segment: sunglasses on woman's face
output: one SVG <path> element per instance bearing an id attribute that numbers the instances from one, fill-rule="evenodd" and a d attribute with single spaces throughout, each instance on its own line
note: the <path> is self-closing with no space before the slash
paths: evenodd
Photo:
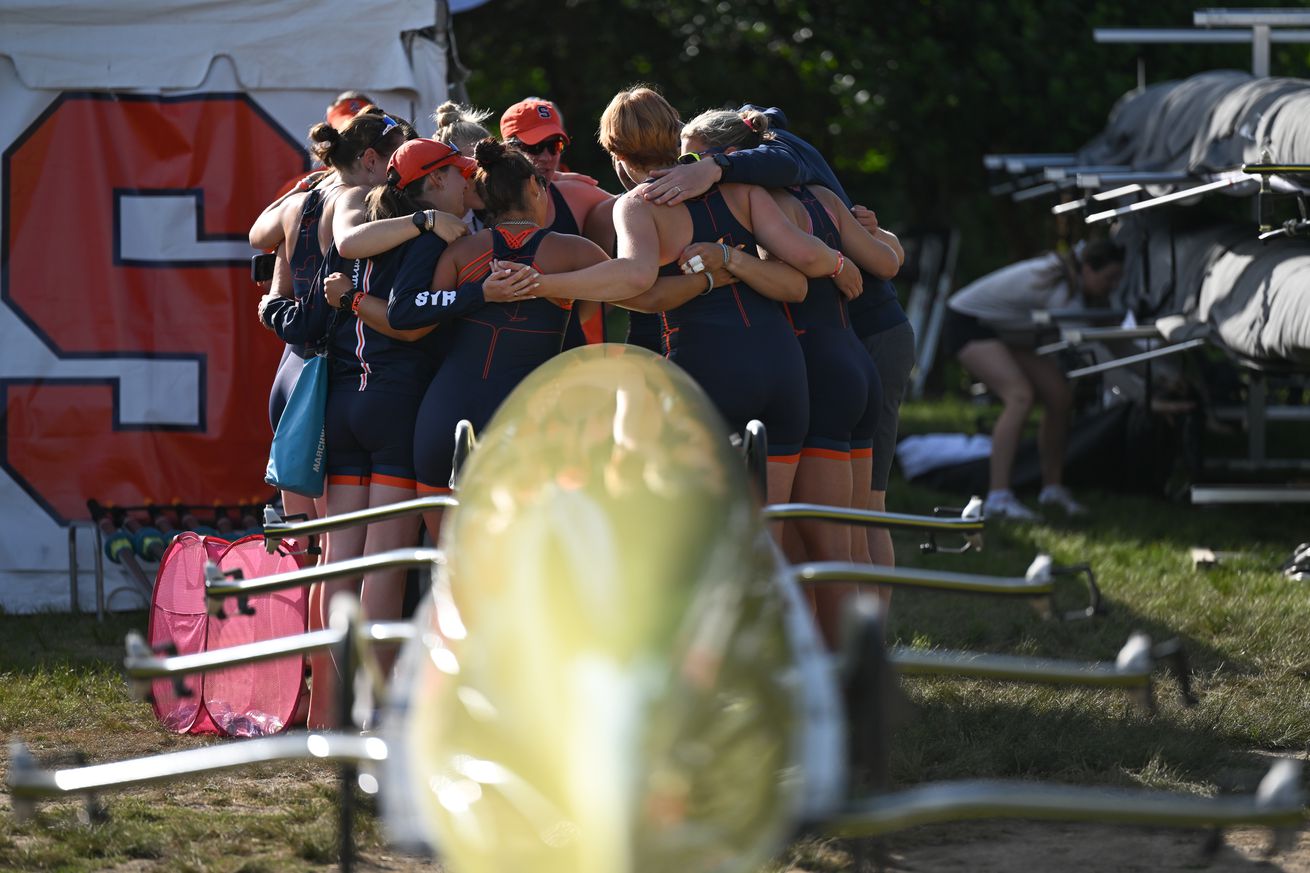
<path id="1" fill-rule="evenodd" d="M 364 153 L 369 149 L 376 149 L 381 142 L 391 131 L 399 126 L 398 122 L 387 115 L 382 115 L 383 126 L 380 132 L 364 150 L 360 152 L 356 159 L 362 158 Z"/>
<path id="2" fill-rule="evenodd" d="M 723 149 L 719 147 L 714 147 L 701 151 L 693 151 L 682 154 L 677 159 L 677 163 L 683 165 L 696 163 L 706 156 L 716 154 L 722 153 Z"/>
<path id="3" fill-rule="evenodd" d="M 428 172 L 445 162 L 447 162 L 456 155 L 461 154 L 459 150 L 451 144 L 446 142 L 438 142 L 438 145 L 444 146 L 449 152 L 426 163 L 419 168 L 423 172 Z"/>
<path id="4" fill-rule="evenodd" d="M 516 139 L 512 139 L 510 144 L 517 149 L 529 155 L 541 155 L 546 153 L 559 154 L 564 150 L 565 142 L 561 137 L 552 137 L 534 145 L 530 145 Z"/>

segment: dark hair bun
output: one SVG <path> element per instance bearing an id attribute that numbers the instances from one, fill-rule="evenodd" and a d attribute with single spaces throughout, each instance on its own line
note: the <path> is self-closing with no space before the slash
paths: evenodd
<path id="1" fill-rule="evenodd" d="M 325 122 L 320 122 L 312 127 L 309 132 L 309 139 L 316 143 L 324 143 L 330 146 L 340 140 L 340 133 L 331 125 Z"/>
<path id="2" fill-rule="evenodd" d="M 489 169 L 506 158 L 507 149 L 504 144 L 492 138 L 485 138 L 474 145 L 474 159 L 483 170 Z"/>
<path id="3" fill-rule="evenodd" d="M 310 151 L 317 161 L 327 166 L 332 166 L 330 156 L 334 149 L 341 142 L 341 135 L 331 124 L 320 122 L 312 127 L 309 132 L 309 138 L 311 142 Z"/>

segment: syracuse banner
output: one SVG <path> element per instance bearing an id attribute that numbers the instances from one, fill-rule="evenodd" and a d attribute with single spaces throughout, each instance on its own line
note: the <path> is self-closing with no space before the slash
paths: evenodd
<path id="1" fill-rule="evenodd" d="M 266 400 L 282 347 L 255 317 L 261 290 L 250 281 L 249 225 L 287 180 L 309 169 L 305 149 L 244 93 L 208 93 L 174 97 L 64 91 L 9 141 L 2 155 L 3 236 L 0 240 L 0 298 L 4 304 L 0 377 L 0 472 L 4 499 L 1 603 L 44 602 L 43 592 L 15 593 L 25 573 L 42 572 L 42 588 L 52 584 L 50 569 L 67 570 L 67 548 L 53 550 L 40 532 L 88 517 L 87 500 L 120 506 L 179 502 L 195 506 L 253 504 L 272 496 L 262 477 L 271 436 Z"/>

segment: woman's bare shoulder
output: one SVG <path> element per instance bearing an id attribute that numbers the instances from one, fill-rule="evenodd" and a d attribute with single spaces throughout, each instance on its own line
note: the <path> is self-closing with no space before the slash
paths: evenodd
<path id="1" fill-rule="evenodd" d="M 579 269 L 608 259 L 608 256 L 601 247 L 591 240 L 577 235 L 552 232 L 543 239 L 540 254 L 541 259 L 548 262 L 542 266 L 551 272 Z"/>

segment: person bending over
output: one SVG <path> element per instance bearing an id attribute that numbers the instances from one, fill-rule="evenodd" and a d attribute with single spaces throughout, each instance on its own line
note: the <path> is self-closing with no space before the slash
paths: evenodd
<path id="1" fill-rule="evenodd" d="M 1039 505 L 1057 507 L 1072 516 L 1086 512 L 1062 484 L 1065 447 L 1073 398 L 1067 381 L 1054 360 L 1036 355 L 1031 343 L 1000 335 L 997 325 L 1030 322 L 1034 310 L 1066 306 L 1080 297 L 1087 303 L 1103 302 L 1118 284 L 1123 274 L 1123 250 L 1110 241 L 1089 242 L 1078 252 L 1065 256 L 1052 252 L 1007 266 L 967 285 L 950 298 L 944 332 L 944 351 L 957 357 L 966 370 L 1002 402 L 1002 411 L 993 429 L 989 473 L 989 490 L 984 507 L 985 516 L 1035 521 L 1040 516 L 1018 500 L 1011 489 L 1012 469 L 1023 427 L 1035 402 L 1044 407 L 1037 437 L 1043 486 L 1038 499 Z"/>

